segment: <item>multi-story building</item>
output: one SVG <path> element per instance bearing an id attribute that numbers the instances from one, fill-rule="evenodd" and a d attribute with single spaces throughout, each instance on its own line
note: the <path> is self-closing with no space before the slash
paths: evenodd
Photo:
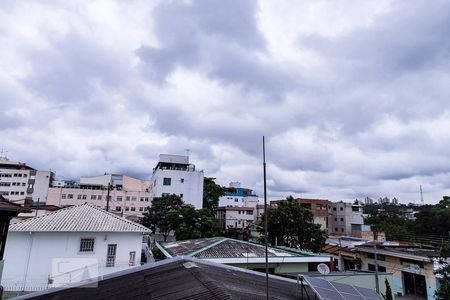
<path id="1" fill-rule="evenodd" d="M 329 212 L 330 206 L 331 201 L 324 199 L 314 199 L 298 198 L 294 200 L 296 200 L 304 207 L 311 211 L 313 218 L 314 223 L 321 225 L 321 230 L 329 231 L 330 216 Z M 276 200 L 274 201 L 270 201 L 270 207 L 276 209 L 279 203 L 288 200 Z"/>
<path id="2" fill-rule="evenodd" d="M 363 214 L 363 209 L 362 205 L 358 204 L 346 203 L 341 201 L 332 203 L 331 216 L 329 231 L 330 234 L 351 236 L 352 232 L 352 225 L 364 225 Z"/>
<path id="3" fill-rule="evenodd" d="M 246 188 L 242 188 L 240 182 L 230 182 L 229 187 L 225 188 L 225 192 L 224 196 L 220 197 L 218 207 L 255 207 L 258 203 L 258 196 L 254 193 L 252 189 Z"/>
<path id="4" fill-rule="evenodd" d="M 195 165 L 189 163 L 189 156 L 160 154 L 159 161 L 153 170 L 152 181 L 153 187 L 151 197 L 160 197 L 164 195 L 176 194 L 181 197 L 184 203 L 193 205 L 194 207 L 198 209 L 202 208 L 203 200 L 203 185 L 204 175 L 202 170 L 196 170 Z"/>
<path id="5" fill-rule="evenodd" d="M 50 171 L 38 171 L 24 163 L 11 161 L 5 157 L 0 157 L 0 193 L 4 198 L 13 202 L 25 201 L 25 200 L 37 202 L 46 202 L 48 189 L 52 182 L 54 177 L 54 173 Z"/>
<path id="6" fill-rule="evenodd" d="M 64 184 L 58 183 L 59 187 L 53 187 L 49 188 L 47 200 L 47 204 L 61 206 L 78 205 L 86 203 L 94 205 L 106 209 L 108 205 L 109 211 L 119 213 L 124 216 L 140 216 L 151 203 L 150 194 L 152 186 L 152 182 L 148 180 L 141 180 L 124 175 L 112 174 L 105 174 L 105 175 L 90 177 L 81 177 L 79 184 Z M 107 200 L 109 195 L 109 202 Z"/>

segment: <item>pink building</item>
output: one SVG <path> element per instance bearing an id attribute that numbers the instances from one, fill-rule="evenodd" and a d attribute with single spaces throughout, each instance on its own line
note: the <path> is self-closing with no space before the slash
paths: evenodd
<path id="1" fill-rule="evenodd" d="M 98 207 L 106 209 L 107 204 L 108 188 L 109 185 L 109 211 L 119 213 L 126 217 L 140 217 L 147 207 L 151 205 L 150 194 L 152 184 L 150 180 L 141 180 L 124 175 L 106 174 L 106 175 L 90 177 L 80 177 L 80 184 L 60 184 L 61 186 L 48 188 L 47 205 L 67 206 L 71 205 L 92 204 Z"/>

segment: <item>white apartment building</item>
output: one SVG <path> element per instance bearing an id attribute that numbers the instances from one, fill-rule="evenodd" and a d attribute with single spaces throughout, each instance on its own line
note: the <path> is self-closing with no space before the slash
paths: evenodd
<path id="1" fill-rule="evenodd" d="M 356 204 L 341 202 L 333 202 L 331 206 L 331 219 L 329 228 L 329 232 L 334 234 L 351 236 L 352 232 L 352 225 L 364 225 L 363 213 L 363 209 L 362 205 Z"/>
<path id="2" fill-rule="evenodd" d="M 4 198 L 13 202 L 23 202 L 26 200 L 30 200 L 37 202 L 46 203 L 47 197 L 48 189 L 52 182 L 54 177 L 54 173 L 50 171 L 38 171 L 24 163 L 11 161 L 5 157 L 0 157 L 0 193 Z"/>
<path id="3" fill-rule="evenodd" d="M 258 203 L 258 197 L 251 189 L 247 188 L 242 188 L 240 182 L 230 182 L 228 187 L 225 190 L 224 196 L 220 197 L 218 207 L 251 207 L 255 208 Z"/>
<path id="4" fill-rule="evenodd" d="M 133 216 L 140 217 L 146 209 L 151 203 L 150 193 L 152 188 L 152 182 L 148 180 L 142 180 L 119 174 L 105 174 L 105 175 L 89 177 L 81 177 L 79 184 L 73 184 L 73 180 L 67 184 L 58 180 L 58 186 L 49 188 L 47 200 L 48 205 L 64 206 L 85 204 L 85 203 L 94 205 L 106 209 L 109 204 L 109 211 L 114 212 L 126 217 L 131 217 Z M 109 194 L 109 203 L 107 200 Z"/>
<path id="5" fill-rule="evenodd" d="M 5 249 L 2 284 L 6 291 L 35 291 L 80 281 L 140 265 L 143 246 L 142 242 L 144 234 L 150 234 L 150 230 L 142 225 L 132 222 L 89 204 L 67 207 L 39 217 L 30 218 L 10 226 Z"/>
<path id="6" fill-rule="evenodd" d="M 203 171 L 196 170 L 194 165 L 189 163 L 189 157 L 180 155 L 160 154 L 159 161 L 153 170 L 152 181 L 152 197 L 160 197 L 164 195 L 176 194 L 181 197 L 184 203 L 193 205 L 197 209 L 201 209 L 203 202 L 203 184 L 204 176 Z"/>

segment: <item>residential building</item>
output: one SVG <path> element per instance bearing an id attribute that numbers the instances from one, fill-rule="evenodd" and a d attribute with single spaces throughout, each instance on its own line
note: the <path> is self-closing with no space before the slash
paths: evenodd
<path id="1" fill-rule="evenodd" d="M 7 291 L 34 291 L 79 281 L 96 276 L 102 276 L 120 270 L 140 265 L 143 235 L 150 234 L 150 230 L 143 226 L 120 217 L 89 204 L 83 204 L 66 208 L 38 217 L 28 219 L 11 225 L 8 239 L 6 245 L 2 284 Z"/>
<path id="2" fill-rule="evenodd" d="M 361 263 L 361 270 L 375 271 L 377 263 L 379 272 L 389 272 L 393 274 L 393 284 L 392 289 L 395 294 L 399 296 L 413 296 L 419 299 L 426 299 L 430 300 L 434 299 L 434 293 L 436 289 L 436 277 L 434 274 L 436 267 L 436 262 L 439 255 L 439 251 L 431 249 L 408 247 L 401 247 L 385 246 L 378 243 L 370 243 L 356 247 Z"/>
<path id="3" fill-rule="evenodd" d="M 212 237 L 214 238 L 196 239 L 172 242 L 157 242 L 156 245 L 167 258 L 179 256 L 188 257 L 193 257 L 212 262 L 227 264 L 243 268 L 261 271 L 265 269 L 265 245 L 221 237 Z M 276 247 L 268 246 L 268 260 L 270 273 L 275 274 L 280 274 L 316 270 L 319 263 L 324 263 L 329 265 L 332 261 L 330 256 L 310 253 L 283 247 Z"/>
<path id="4" fill-rule="evenodd" d="M 47 200 L 47 205 L 65 206 L 74 205 L 78 205 L 86 203 L 94 205 L 101 208 L 108 208 L 112 212 L 129 218 L 142 216 L 147 207 L 151 206 L 151 194 L 152 182 L 149 180 L 143 180 L 120 174 L 105 174 L 105 175 L 86 177 L 81 177 L 79 183 L 57 184 L 60 186 L 49 188 Z M 106 200 L 109 195 L 109 201 Z"/>
<path id="5" fill-rule="evenodd" d="M 331 201 L 324 199 L 316 199 L 296 198 L 297 201 L 304 207 L 311 211 L 313 216 L 313 220 L 315 224 L 319 224 L 321 226 L 321 230 L 328 231 L 329 229 L 330 215 L 329 213 Z M 276 208 L 280 202 L 286 201 L 288 200 L 276 200 L 274 201 L 270 201 L 270 208 Z"/>
<path id="6" fill-rule="evenodd" d="M 225 192 L 224 196 L 220 197 L 218 207 L 251 207 L 255 208 L 258 203 L 258 196 L 254 193 L 252 189 L 246 188 L 242 188 L 240 182 L 230 182 L 229 187 L 225 188 Z"/>
<path id="7" fill-rule="evenodd" d="M 18 299 L 87 299 L 91 300 L 110 299 L 120 300 L 131 299 L 169 299 L 173 300 L 190 299 L 204 300 L 209 299 L 250 300 L 261 300 L 266 299 L 266 274 L 226 265 L 206 261 L 190 257 L 178 257 L 144 265 L 139 268 L 119 272 L 74 286 L 37 292 L 22 296 Z M 311 295 L 311 299 L 323 299 L 316 295 L 310 286 L 305 285 L 300 288 L 296 279 L 290 279 L 278 276 L 269 275 L 270 299 L 284 299 L 289 300 L 300 299 L 299 296 L 305 294 Z M 346 284 L 346 288 L 352 288 Z"/>
<path id="8" fill-rule="evenodd" d="M 204 175 L 202 170 L 196 170 L 195 165 L 189 163 L 189 156 L 164 154 L 160 154 L 159 161 L 153 170 L 152 181 L 153 184 L 151 192 L 152 192 L 152 197 L 160 197 L 164 195 L 176 194 L 181 197 L 184 203 L 193 205 L 194 207 L 198 209 L 202 208 L 203 202 L 203 185 Z"/>
<path id="9" fill-rule="evenodd" d="M 0 195 L 9 200 L 15 202 L 25 202 L 26 199 L 29 202 L 46 202 L 48 189 L 54 178 L 54 173 L 50 171 L 40 171 L 20 162 L 11 161 L 5 157 L 0 157 Z"/>
<path id="10" fill-rule="evenodd" d="M 363 208 L 361 204 L 348 203 L 341 201 L 339 202 L 333 202 L 331 205 L 331 216 L 329 230 L 329 234 L 351 236 L 352 232 L 352 225 L 364 225 L 363 212 Z"/>

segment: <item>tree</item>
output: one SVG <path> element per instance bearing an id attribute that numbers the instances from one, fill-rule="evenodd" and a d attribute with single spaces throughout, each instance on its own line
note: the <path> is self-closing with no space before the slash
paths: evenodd
<path id="1" fill-rule="evenodd" d="M 210 209 L 214 210 L 218 206 L 219 198 L 225 194 L 225 192 L 224 188 L 219 185 L 218 186 L 215 182 L 215 178 L 207 177 L 204 178 L 203 195 L 203 208 Z"/>
<path id="2" fill-rule="evenodd" d="M 263 222 L 267 216 L 268 224 L 268 239 L 271 244 L 277 244 L 277 245 L 310 250 L 314 252 L 320 252 L 324 246 L 326 235 L 323 231 L 320 230 L 320 225 L 313 223 L 313 217 L 311 212 L 306 208 L 302 207 L 300 203 L 291 196 L 290 196 L 284 201 L 279 203 L 277 209 L 269 209 L 266 214 L 263 214 L 262 218 Z M 264 234 L 263 229 L 259 229 L 262 234 Z"/>
<path id="3" fill-rule="evenodd" d="M 217 236 L 220 230 L 216 220 L 209 209 L 201 209 L 197 210 L 191 205 L 183 205 L 181 212 L 181 222 L 179 227 L 175 230 L 176 239 L 180 240 L 198 238 L 203 238 Z"/>
<path id="4" fill-rule="evenodd" d="M 144 214 L 144 216 L 141 222 L 143 225 L 151 229 L 154 234 L 157 228 L 163 236 L 165 242 L 167 239 L 167 237 L 171 231 L 175 231 L 179 228 L 181 212 L 183 201 L 179 196 L 173 194 L 171 195 L 165 195 L 161 197 L 156 197 L 152 200 L 151 205 Z"/>
<path id="5" fill-rule="evenodd" d="M 439 278 L 440 285 L 438 290 L 436 290 L 435 294 L 435 298 L 438 300 L 445 300 L 450 299 L 450 264 L 446 263 L 442 259 L 441 262 L 443 266 L 434 272 L 437 276 L 435 277 Z"/>
<path id="6" fill-rule="evenodd" d="M 385 300 L 393 300 L 393 297 L 391 288 L 389 282 L 386 277 L 385 281 L 386 291 Z"/>

